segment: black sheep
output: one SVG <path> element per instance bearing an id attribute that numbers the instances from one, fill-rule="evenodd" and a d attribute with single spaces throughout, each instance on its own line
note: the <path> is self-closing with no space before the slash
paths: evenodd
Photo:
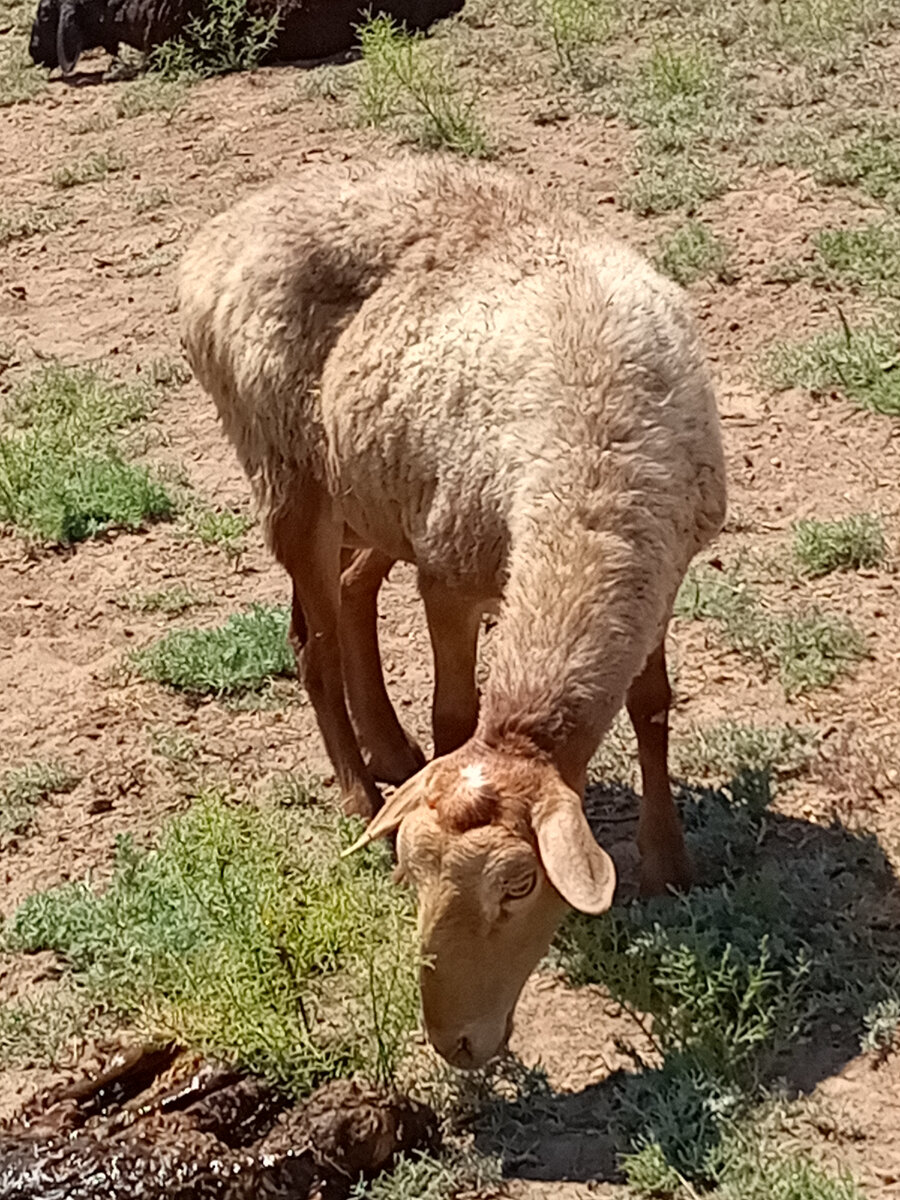
<path id="1" fill-rule="evenodd" d="M 73 71 L 82 52 L 99 46 L 115 56 L 121 43 L 145 52 L 179 34 L 192 17 L 203 14 L 204 0 L 40 0 L 31 33 L 30 52 L 34 63 L 50 68 L 60 67 L 64 75 Z M 364 22 L 368 12 L 388 15 L 412 30 L 427 29 L 434 21 L 460 10 L 465 0 L 312 0 L 249 0 L 248 11 L 251 15 L 279 15 L 278 31 L 274 43 L 265 56 L 265 61 L 292 61 L 321 59 L 352 48 L 356 40 L 356 27 Z"/>

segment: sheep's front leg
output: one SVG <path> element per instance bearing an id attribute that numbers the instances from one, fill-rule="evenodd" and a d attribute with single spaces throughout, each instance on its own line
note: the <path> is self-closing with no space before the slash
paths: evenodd
<path id="1" fill-rule="evenodd" d="M 671 701 L 671 692 L 666 669 L 664 642 L 650 656 L 641 674 L 633 681 L 627 695 L 626 706 L 636 734 L 643 786 L 638 833 L 638 844 L 641 854 L 641 893 L 647 895 L 663 893 L 671 886 L 689 887 L 692 879 L 692 872 L 684 841 L 682 827 L 671 793 L 668 766 L 668 714 Z"/>
<path id="2" fill-rule="evenodd" d="M 481 605 L 438 582 L 420 574 L 419 587 L 425 607 L 434 656 L 435 678 L 432 714 L 435 756 L 451 753 L 468 740 L 474 732 L 478 721 L 479 701 L 476 680 L 477 647 L 481 616 Z"/>
<path id="3" fill-rule="evenodd" d="M 344 690 L 340 629 L 340 564 L 343 523 L 332 518 L 327 499 L 313 493 L 301 496 L 272 522 L 271 538 L 275 554 L 291 575 L 293 586 L 291 641 L 297 658 L 298 672 L 312 702 L 325 745 L 340 787 L 344 812 L 371 818 L 383 801 L 372 777 L 364 763 L 347 708 Z"/>
<path id="4" fill-rule="evenodd" d="M 375 779 L 392 784 L 401 784 L 425 764 L 425 758 L 419 746 L 402 727 L 386 690 L 379 651 L 377 627 L 377 600 L 380 587 L 393 565 L 393 559 L 377 550 L 365 549 L 355 553 L 341 575 L 341 641 L 344 681 L 352 715 L 363 748 L 369 754 L 368 767 Z"/>

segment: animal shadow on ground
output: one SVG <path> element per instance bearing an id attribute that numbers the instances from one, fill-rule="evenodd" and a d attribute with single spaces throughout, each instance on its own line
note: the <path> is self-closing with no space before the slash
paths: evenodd
<path id="1" fill-rule="evenodd" d="M 621 1182 L 620 1155 L 656 1142 L 670 1165 L 697 1184 L 714 1183 L 726 1130 L 772 1090 L 789 1097 L 805 1094 L 859 1053 L 867 1020 L 896 991 L 900 972 L 900 889 L 876 838 L 836 825 L 825 827 L 771 811 L 772 780 L 768 772 L 743 771 L 719 789 L 681 784 L 677 797 L 699 882 L 690 894 L 640 901 L 626 866 L 616 906 L 603 917 L 570 916 L 557 939 L 550 958 L 574 986 L 600 983 L 634 1020 L 635 1044 L 618 1046 L 635 1065 L 578 1092 L 555 1092 L 543 1073 L 509 1059 L 484 1083 L 474 1123 L 479 1149 L 500 1157 L 507 1176 L 544 1180 Z M 614 852 L 634 837 L 638 799 L 627 786 L 606 784 L 589 789 L 585 807 L 597 838 Z"/>

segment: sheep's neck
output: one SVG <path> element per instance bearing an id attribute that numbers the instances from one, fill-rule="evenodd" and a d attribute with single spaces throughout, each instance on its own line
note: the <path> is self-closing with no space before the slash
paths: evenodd
<path id="1" fill-rule="evenodd" d="M 497 749 L 527 743 L 550 755 L 571 787 L 582 788 L 588 762 L 624 700 L 627 688 L 657 642 L 670 600 L 666 583 L 670 575 L 663 548 L 639 520 L 625 533 L 547 510 L 534 512 L 513 545 L 503 606 L 494 637 L 491 673 L 482 702 L 478 737 Z"/>

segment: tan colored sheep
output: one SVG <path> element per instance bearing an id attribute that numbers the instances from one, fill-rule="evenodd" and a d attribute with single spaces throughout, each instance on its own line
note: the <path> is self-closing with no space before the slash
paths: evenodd
<path id="1" fill-rule="evenodd" d="M 293 578 L 293 636 L 301 669 L 348 809 L 371 817 L 381 803 L 374 779 L 404 783 L 371 823 L 361 843 L 398 829 L 399 868 L 418 888 L 422 946 L 431 963 L 422 973 L 424 1019 L 434 1045 L 456 1066 L 478 1066 L 503 1046 L 522 984 L 548 945 L 566 904 L 597 913 L 611 904 L 616 872 L 590 832 L 582 807 L 587 764 L 623 701 L 636 730 L 644 786 L 638 835 L 645 892 L 688 882 L 689 866 L 668 780 L 665 632 L 676 593 L 690 560 L 721 528 L 725 507 L 724 468 L 714 399 L 682 295 L 635 254 L 530 184 L 500 170 L 456 161 L 409 159 L 376 168 L 320 167 L 254 196 L 208 223 L 188 252 L 179 275 L 183 339 L 195 373 L 212 397 L 258 497 L 269 545 Z M 434 760 L 429 766 L 401 727 L 385 692 L 377 646 L 375 597 L 396 559 L 416 563 L 435 655 Z M 480 709 L 474 677 L 480 613 L 500 601 L 492 668 Z"/>

